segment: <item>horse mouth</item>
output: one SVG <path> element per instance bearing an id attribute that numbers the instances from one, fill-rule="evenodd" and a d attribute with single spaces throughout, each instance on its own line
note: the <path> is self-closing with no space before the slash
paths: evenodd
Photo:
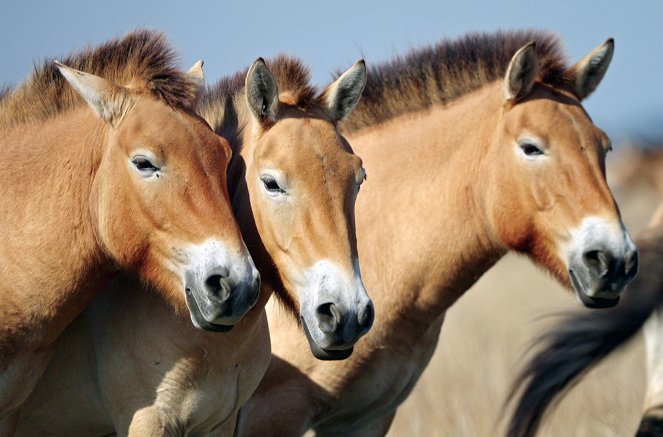
<path id="1" fill-rule="evenodd" d="M 595 309 L 604 309 L 611 308 L 617 305 L 620 300 L 620 296 L 616 295 L 615 297 L 596 297 L 588 295 L 586 291 L 586 288 L 573 270 L 569 270 L 569 274 L 574 289 L 578 298 L 585 307 Z"/>
<path id="2" fill-rule="evenodd" d="M 205 319 L 195 298 L 190 288 L 186 287 L 185 292 L 186 301 L 192 322 L 196 328 L 206 331 L 215 332 L 227 332 L 231 330 L 234 325 L 224 325 L 212 323 Z"/>
<path id="3" fill-rule="evenodd" d="M 301 320 L 312 354 L 318 359 L 324 361 L 333 361 L 344 360 L 350 357 L 353 352 L 353 346 L 343 349 L 322 349 L 313 339 L 306 323 L 303 319 Z"/>

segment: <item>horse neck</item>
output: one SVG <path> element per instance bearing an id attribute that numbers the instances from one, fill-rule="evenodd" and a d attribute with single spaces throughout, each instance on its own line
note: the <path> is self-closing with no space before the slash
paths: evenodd
<path id="1" fill-rule="evenodd" d="M 33 342 L 37 345 L 52 341 L 83 308 L 96 288 L 101 285 L 112 263 L 103 256 L 90 215 L 89 199 L 92 182 L 102 154 L 106 136 L 106 126 L 86 109 L 72 111 L 41 124 L 26 124 L 4 132 L 0 152 L 0 227 L 12 231 L 4 234 L 0 248 L 0 317 L 3 321 L 0 331 L 0 349 L 9 350 L 8 338 L 17 343 Z"/>
<path id="2" fill-rule="evenodd" d="M 504 249 L 494 240 L 485 210 L 484 183 L 480 177 L 489 163 L 486 156 L 499 115 L 501 100 L 495 97 L 498 91 L 490 87 L 467 96 L 447 108 L 439 106 L 419 113 L 406 115 L 350 135 L 348 139 L 357 154 L 364 160 L 368 180 L 359 195 L 356 210 L 359 252 L 363 278 L 376 307 L 376 321 L 373 329 L 404 331 L 404 320 L 419 334 L 442 317 L 446 309 L 504 254 Z"/>

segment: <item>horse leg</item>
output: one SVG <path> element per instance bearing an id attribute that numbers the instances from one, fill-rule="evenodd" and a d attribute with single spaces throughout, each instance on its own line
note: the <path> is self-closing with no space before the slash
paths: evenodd
<path id="1" fill-rule="evenodd" d="M 14 434 L 18 421 L 21 406 L 31 394 L 47 367 L 55 348 L 50 347 L 39 351 L 31 351 L 23 352 L 12 358 L 5 368 L 0 370 L 0 437 L 10 436 Z"/>
<path id="2" fill-rule="evenodd" d="M 304 393 L 288 393 L 288 390 L 284 390 L 280 393 L 264 393 L 250 400 L 241 408 L 237 421 L 235 436 L 240 437 L 265 436 L 302 436 L 310 426 L 312 417 L 315 413 L 313 403 Z"/>
<path id="3" fill-rule="evenodd" d="M 158 412 L 154 406 L 150 406 L 137 410 L 130 420 L 129 426 L 123 425 L 116 426 L 116 429 L 127 429 L 126 437 L 164 437 L 174 435 L 167 431 L 163 425 Z M 119 416 L 116 421 L 126 423 L 126 420 Z M 123 435 L 123 433 L 118 431 L 119 436 Z"/>
<path id="4" fill-rule="evenodd" d="M 19 411 L 14 411 L 3 418 L 0 422 L 0 437 L 10 437 L 14 435 L 18 423 L 19 415 Z"/>
<path id="5" fill-rule="evenodd" d="M 349 429 L 345 429 L 342 431 L 327 432 L 323 429 L 319 429 L 315 428 L 315 437 L 384 437 L 387 433 L 394 419 L 396 411 L 392 411 L 386 415 L 367 421 L 362 421 L 360 424 Z"/>
<path id="6" fill-rule="evenodd" d="M 663 436 L 663 309 L 657 309 L 646 323 L 644 328 L 648 377 L 644 408 L 644 413 L 636 435 L 639 437 L 654 436 Z"/>

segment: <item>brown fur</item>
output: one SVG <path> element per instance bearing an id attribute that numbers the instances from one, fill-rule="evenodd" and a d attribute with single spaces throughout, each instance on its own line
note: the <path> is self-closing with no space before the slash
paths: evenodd
<path id="1" fill-rule="evenodd" d="M 229 180 L 232 185 L 239 184 L 244 177 L 244 168 L 245 162 L 240 153 L 244 143 L 243 137 L 246 133 L 244 129 L 249 116 L 245 101 L 245 79 L 248 69 L 222 79 L 215 85 L 210 87 L 204 95 L 198 107 L 198 111 L 210 124 L 216 133 L 228 139 L 234 151 L 229 167 Z M 285 55 L 280 55 L 275 58 L 266 60 L 267 65 L 278 83 L 282 111 L 294 110 L 298 117 L 307 117 L 324 118 L 324 112 L 321 106 L 324 92 L 320 93 L 310 82 L 310 70 L 299 59 Z M 299 310 L 295 297 L 286 292 L 284 286 L 276 274 L 271 279 L 275 284 L 274 289 L 281 303 L 294 314 Z M 234 204 L 233 192 L 230 197 Z M 274 262 L 269 259 L 268 264 Z M 255 244 L 262 245 L 261 241 Z"/>
<path id="2" fill-rule="evenodd" d="M 231 151 L 227 142 L 213 133 L 207 124 L 186 105 L 195 101 L 194 80 L 173 68 L 173 54 L 160 35 L 139 31 L 125 38 L 66 59 L 74 65 L 106 73 L 133 86 L 122 91 L 130 106 L 114 123 L 102 117 L 95 106 L 85 104 L 50 62 L 0 103 L 0 286 L 0 435 L 10 435 L 17 409 L 29 394 L 47 364 L 57 337 L 119 269 L 125 269 L 158 288 L 172 306 L 186 312 L 184 274 L 208 262 L 195 250 L 210 241 L 227 248 L 234 265 L 245 267 L 250 260 L 230 208 L 225 175 Z M 112 107 L 112 90 L 122 89 L 106 78 L 96 77 L 87 91 L 98 98 L 97 104 Z M 159 168 L 146 180 L 132 162 L 144 152 L 151 156 Z M 74 82 L 92 77 L 62 66 Z M 253 279 L 247 266 L 247 281 Z"/>
<path id="3" fill-rule="evenodd" d="M 531 90 L 516 101 L 506 100 L 504 72 L 507 66 L 502 60 L 534 38 L 534 34 L 518 34 L 520 39 L 502 33 L 492 36 L 473 36 L 416 53 L 374 71 L 365 91 L 367 99 L 343 125 L 354 150 L 364 158 L 368 179 L 357 199 L 356 223 L 362 275 L 375 303 L 375 325 L 369 334 L 355 345 L 352 357 L 336 362 L 318 361 L 305 354 L 298 326 L 276 307 L 267 306 L 273 355 L 270 366 L 256 393 L 240 412 L 237 435 L 301 435 L 312 427 L 319 436 L 382 436 L 387 432 L 396 410 L 413 389 L 435 350 L 447 309 L 509 250 L 522 252 L 569 288 L 570 247 L 574 244 L 584 251 L 583 239 L 576 236 L 588 217 L 610 227 L 600 237 L 621 242 L 621 247 L 632 247 L 605 179 L 604 164 L 608 137 L 594 125 L 562 74 L 558 82 L 550 71 L 566 71 L 565 64 L 551 61 L 560 58 L 553 43 L 542 53 L 543 79 L 524 88 Z M 524 152 L 521 141 L 540 143 L 536 157 Z M 444 77 L 430 74 L 433 65 L 441 66 Z M 466 59 L 475 59 L 474 66 L 485 63 L 490 69 L 474 68 Z M 625 283 L 615 283 L 621 291 Z"/>
<path id="4" fill-rule="evenodd" d="M 291 97 L 291 106 L 308 107 L 315 103 L 316 89 L 310 83 L 310 70 L 299 59 L 282 54 L 271 60 L 266 60 L 267 66 L 277 80 L 281 94 L 288 93 Z M 222 115 L 227 99 L 243 92 L 246 76 L 248 69 L 222 79 L 215 85 L 209 88 L 200 104 L 201 111 L 205 113 L 219 111 Z"/>
<path id="5" fill-rule="evenodd" d="M 243 130 L 238 129 L 238 115 L 236 106 L 243 107 L 244 91 L 245 80 L 248 68 L 218 81 L 218 83 L 208 88 L 198 107 L 200 114 L 212 125 L 214 130 L 228 139 L 231 144 L 237 144 Z M 279 87 L 280 98 L 288 102 L 283 102 L 295 107 L 308 108 L 318 104 L 316 97 L 316 90 L 310 83 L 310 70 L 298 59 L 285 55 L 280 55 L 275 58 L 266 61 L 268 67 L 276 79 Z"/>
<path id="6" fill-rule="evenodd" d="M 137 30 L 121 38 L 107 42 L 97 47 L 90 47 L 78 53 L 70 55 L 61 60 L 64 64 L 76 69 L 102 77 L 121 85 L 145 88 L 151 94 L 171 107 L 182 109 L 190 107 L 195 99 L 196 87 L 176 65 L 177 57 L 162 33 L 147 30 Z M 53 61 L 49 59 L 42 62 L 32 73 L 26 82 L 0 99 L 0 128 L 47 119 L 55 115 L 81 106 L 85 104 L 76 91 L 70 86 L 59 72 Z"/>
<path id="7" fill-rule="evenodd" d="M 494 81 L 503 79 L 508 65 L 514 53 L 530 41 L 535 41 L 540 64 L 539 82 L 570 90 L 576 75 L 566 67 L 567 63 L 558 40 L 554 35 L 539 31 L 525 31 L 469 34 L 459 39 L 443 40 L 436 45 L 414 50 L 404 57 L 398 56 L 387 62 L 369 67 L 369 77 L 362 99 L 353 113 L 344 124 L 344 129 L 350 132 L 381 123 L 406 113 L 418 111 L 438 105 L 445 105 Z"/>
<path id="8" fill-rule="evenodd" d="M 265 126 L 248 108 L 242 73 L 221 81 L 202 101 L 201 110 L 212 128 L 229 139 L 234 152 L 228 177 L 229 193 L 243 236 L 261 274 L 263 288 L 259 302 L 231 331 L 223 334 L 203 333 L 192 328 L 187 317 L 177 314 L 160 299 L 147 299 L 139 283 L 132 276 L 119 276 L 110 290 L 94 302 L 78 320 L 67 329 L 53 362 L 22 410 L 17 435 L 39 435 L 47 432 L 61 435 L 118 434 L 140 435 L 233 435 L 237 411 L 256 388 L 270 361 L 269 337 L 264 307 L 274 289 L 288 306 L 289 315 L 301 308 L 297 286 L 304 281 L 304 295 L 320 293 L 319 285 L 304 275 L 319 260 L 334 262 L 342 270 L 339 281 L 353 277 L 353 262 L 357 255 L 354 222 L 354 203 L 362 165 L 327 115 L 308 82 L 308 70 L 296 59 L 280 57 L 268 64 L 279 85 L 280 99 L 276 120 Z M 287 177 L 292 196 L 285 204 L 273 205 L 258 176 L 266 166 L 280 170 Z M 353 300 L 358 300 L 360 290 L 342 289 Z M 95 355 L 89 358 L 77 352 L 93 349 Z"/>

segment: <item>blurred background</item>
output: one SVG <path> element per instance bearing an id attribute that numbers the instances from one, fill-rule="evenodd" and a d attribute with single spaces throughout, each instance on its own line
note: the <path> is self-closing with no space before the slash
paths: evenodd
<path id="1" fill-rule="evenodd" d="M 334 70 L 347 68 L 362 56 L 370 65 L 404 53 L 409 49 L 473 31 L 531 28 L 547 29 L 560 35 L 573 62 L 610 37 L 616 38 L 616 54 L 603 83 L 584 105 L 597 124 L 612 136 L 617 151 L 609 156 L 608 176 L 628 226 L 635 235 L 646 223 L 663 193 L 663 156 L 657 150 L 663 143 L 663 0 L 613 1 L 558 0 L 554 1 L 420 1 L 345 1 L 324 2 L 296 1 L 188 2 L 167 0 L 95 2 L 82 0 L 49 2 L 4 0 L 0 17 L 0 84 L 17 84 L 26 78 L 35 62 L 64 55 L 90 44 L 97 44 L 141 26 L 166 31 L 186 67 L 203 57 L 208 83 L 245 68 L 258 56 L 270 57 L 282 52 L 301 57 L 311 68 L 315 83 L 326 84 Z M 504 423 L 502 406 L 509 384 L 530 341 L 552 321 L 541 316 L 580 308 L 575 299 L 527 261 L 510 255 L 490 271 L 448 313 L 438 350 L 415 390 L 397 415 L 389 436 L 498 436 Z M 543 436 L 632 436 L 640 416 L 644 386 L 643 351 L 640 338 L 588 376 L 546 423 Z"/>

